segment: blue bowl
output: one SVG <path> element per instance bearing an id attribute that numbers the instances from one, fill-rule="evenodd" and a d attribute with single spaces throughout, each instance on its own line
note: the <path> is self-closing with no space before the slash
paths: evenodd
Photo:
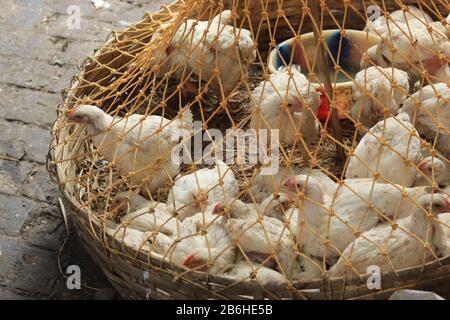
<path id="1" fill-rule="evenodd" d="M 324 30 L 323 34 L 327 48 L 326 53 L 326 59 L 329 66 L 330 75 L 330 79 L 335 89 L 334 96 L 334 102 L 338 110 L 339 118 L 345 118 L 351 108 L 353 79 L 360 70 L 360 65 L 363 54 L 369 48 L 377 44 L 381 39 L 377 36 L 364 31 L 356 30 L 346 30 L 343 37 L 339 29 L 332 30 Z M 300 66 L 302 72 L 307 76 L 312 69 L 314 64 L 314 73 L 318 76 L 319 83 L 324 83 L 317 69 L 317 63 L 316 58 L 319 53 L 315 44 L 314 34 L 312 32 L 303 34 L 296 38 L 289 39 L 279 44 L 276 48 L 272 50 L 269 56 L 268 63 L 269 71 L 273 73 L 280 67 L 295 64 Z M 318 112 L 318 118 L 323 121 L 328 117 L 329 109 L 329 101 L 324 93 L 324 89 L 321 87 L 321 105 Z M 342 68 L 343 72 L 336 72 L 334 68 L 336 64 Z"/>
<path id="2" fill-rule="evenodd" d="M 330 51 L 326 50 L 327 57 L 327 61 L 329 65 L 331 81 L 339 84 L 349 82 L 353 80 L 355 74 L 360 71 L 360 63 L 364 52 L 369 48 L 377 44 L 380 39 L 378 36 L 370 34 L 365 31 L 355 30 L 346 30 L 343 37 L 339 29 L 324 30 L 323 33 L 326 45 Z M 274 72 L 281 66 L 293 64 L 298 64 L 304 74 L 308 75 L 318 51 L 314 39 L 314 34 L 311 32 L 300 35 L 296 42 L 294 37 L 279 44 L 276 48 L 272 50 L 268 60 L 269 71 Z M 334 67 L 336 63 L 346 72 L 336 74 Z M 317 66 L 317 62 L 315 62 L 315 67 Z M 317 70 L 313 71 L 318 74 Z"/>

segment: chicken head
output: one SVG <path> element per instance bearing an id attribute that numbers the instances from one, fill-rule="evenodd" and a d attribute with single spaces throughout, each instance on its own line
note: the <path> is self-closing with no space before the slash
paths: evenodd
<path id="1" fill-rule="evenodd" d="M 73 123 L 84 124 L 91 135 L 97 135 L 101 132 L 107 131 L 112 121 L 112 117 L 107 114 L 102 110 L 96 106 L 88 105 L 81 105 L 77 107 L 68 111 L 67 116 L 66 114 L 68 120 Z"/>

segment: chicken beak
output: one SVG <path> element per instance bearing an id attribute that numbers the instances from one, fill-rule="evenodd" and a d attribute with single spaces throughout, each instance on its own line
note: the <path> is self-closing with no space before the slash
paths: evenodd
<path id="1" fill-rule="evenodd" d="M 74 118 L 75 113 L 75 109 L 70 109 L 72 110 L 69 110 L 66 114 L 67 119 L 70 121 L 75 121 L 75 116 Z"/>
<path id="2" fill-rule="evenodd" d="M 86 123 L 88 122 L 88 118 L 85 116 L 81 117 L 76 114 L 77 109 L 72 109 L 68 111 L 66 115 L 67 119 L 71 122 L 78 123 Z"/>

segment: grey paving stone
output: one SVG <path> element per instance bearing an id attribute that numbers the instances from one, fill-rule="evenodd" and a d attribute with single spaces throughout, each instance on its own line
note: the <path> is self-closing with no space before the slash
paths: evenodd
<path id="1" fill-rule="evenodd" d="M 47 62 L 32 58 L 25 60 L 19 56 L 5 56 L 1 58 L 0 67 L 0 82 L 7 84 L 13 84 L 19 87 L 33 88 L 33 89 L 58 93 L 63 89 L 69 85 L 70 76 L 78 73 L 76 66 L 66 66 L 62 67 L 55 65 L 49 65 Z"/>
<path id="2" fill-rule="evenodd" d="M 5 85 L 0 85 L 0 95 L 3 97 L 0 100 L 0 110 L 2 110 L 2 118 L 16 120 L 42 127 L 51 128 L 53 122 L 56 118 L 56 106 L 60 103 L 61 99 L 60 94 L 53 94 Z"/>
<path id="3" fill-rule="evenodd" d="M 3 132 L 0 136 L 0 156 L 4 155 L 19 159 L 24 159 L 37 162 L 44 164 L 46 160 L 46 155 L 48 151 L 50 140 L 50 131 L 45 129 L 26 125 L 12 121 L 8 121 L 0 119 L 0 132 Z"/>
<path id="4" fill-rule="evenodd" d="M 172 0 L 142 0 L 138 1 L 122 0 L 107 0 L 112 6 L 108 9 L 95 9 L 90 0 L 79 1 L 65 0 L 1 0 L 0 6 L 0 103 L 0 193 L 0 298 L 7 299 L 68 299 L 117 298 L 100 270 L 81 247 L 73 229 L 60 259 L 64 271 L 68 265 L 77 264 L 82 268 L 82 283 L 100 290 L 94 290 L 84 287 L 80 290 L 68 290 L 63 276 L 58 272 L 57 253 L 66 235 L 56 200 L 59 193 L 49 180 L 44 164 L 50 138 L 49 130 L 55 117 L 55 107 L 60 101 L 60 91 L 68 86 L 72 77 L 79 73 L 77 66 L 98 47 L 102 44 L 111 31 L 124 29 L 127 24 L 140 20 L 146 11 L 157 11 L 162 3 L 170 3 Z M 80 30 L 67 29 L 67 8 L 71 5 L 79 5 L 82 14 Z"/>
<path id="5" fill-rule="evenodd" d="M 0 158 L 6 157 L 7 158 L 22 159 L 25 155 L 25 142 L 18 140 L 14 140 L 19 134 L 12 132 L 11 127 L 11 123 L 0 119 L 0 132 L 2 132 L 2 135 L 0 135 Z"/>
<path id="6" fill-rule="evenodd" d="M 0 17 L 2 18 L 4 26 L 12 26 L 20 30 L 28 29 L 32 29 L 40 24 L 41 20 L 44 18 L 46 10 L 51 10 L 49 6 L 45 6 L 43 2 L 39 0 L 35 1 L 31 1 L 19 0 L 15 1 L 11 0 L 2 0 L 0 6 Z"/>
<path id="7" fill-rule="evenodd" d="M 2 194 L 0 194 L 0 234 L 11 236 L 15 236 L 19 235 L 21 229 L 24 224 L 32 211 L 36 207 L 36 202 L 21 196 L 13 196 Z"/>
<path id="8" fill-rule="evenodd" d="M 32 172 L 33 164 L 24 161 L 22 162 L 18 161 L 4 160 L 0 160 L 0 193 L 12 195 L 16 194 L 21 186 L 22 183 L 26 180 L 27 176 Z"/>
<path id="9" fill-rule="evenodd" d="M 67 65 L 80 66 L 87 57 L 94 54 L 94 50 L 100 47 L 104 43 L 104 39 L 102 36 L 99 40 L 91 41 L 87 41 L 71 40 L 56 38 L 49 37 L 54 43 L 53 48 L 49 53 L 49 57 L 47 61 L 49 64 L 53 64 L 63 66 Z M 76 74 L 74 74 L 68 76 L 70 77 Z"/>
<path id="10" fill-rule="evenodd" d="M 107 22 L 108 21 L 113 24 L 120 20 L 133 22 L 141 19 L 145 12 L 151 12 L 158 11 L 161 5 L 171 3 L 171 0 L 148 0 L 132 1 L 108 0 L 111 6 L 110 8 L 105 8 L 95 9 L 93 5 L 87 1 L 78 3 L 82 15 L 88 19 L 96 19 Z M 67 13 L 68 5 L 63 2 L 59 2 L 52 6 L 52 10 L 58 14 L 63 15 Z M 44 0 L 44 3 L 51 3 L 51 0 Z"/>
<path id="11" fill-rule="evenodd" d="M 96 19 L 89 19 L 81 17 L 80 20 L 79 28 L 68 28 L 67 23 L 68 17 L 64 15 L 57 15 L 54 20 L 50 21 L 45 24 L 45 32 L 47 35 L 66 38 L 69 39 L 74 39 L 86 41 L 90 41 L 93 39 L 105 40 L 107 35 L 114 30 L 114 29 L 110 22 L 106 22 L 100 21 Z"/>
<path id="12" fill-rule="evenodd" d="M 34 165 L 32 170 L 31 170 L 21 186 L 19 188 L 19 192 L 24 195 L 30 198 L 52 204 L 56 204 L 59 202 L 57 200 L 58 190 L 56 186 L 50 179 L 47 171 L 45 166 L 39 165 Z"/>
<path id="13" fill-rule="evenodd" d="M 52 251 L 56 251 L 59 250 L 66 236 L 66 231 L 64 222 L 62 218 L 54 215 L 51 211 L 57 211 L 60 209 L 56 206 L 50 207 L 44 203 L 40 206 L 36 206 L 30 215 L 30 217 L 22 228 L 21 237 L 25 242 L 31 246 L 37 247 Z"/>
<path id="14" fill-rule="evenodd" d="M 28 246 L 20 240 L 8 237 L 0 236 L 0 245 L 2 253 L 0 264 L 0 284 L 28 292 L 44 295 L 48 295 L 59 274 L 57 263 L 57 255 L 56 253 Z"/>
<path id="15" fill-rule="evenodd" d="M 61 37 L 54 34 L 46 34 L 46 28 L 42 25 L 40 32 L 26 33 L 18 33 L 15 29 L 8 32 L 0 38 L 0 56 L 17 57 L 24 59 L 30 59 L 30 52 L 34 52 L 38 53 L 34 58 L 46 64 L 62 67 L 68 65 L 74 67 L 79 66 L 82 61 L 104 42 L 107 33 L 98 37 L 98 39 L 82 40 Z M 27 50 L 17 50 L 18 47 L 23 48 L 27 48 Z M 67 74 L 68 78 L 72 75 Z"/>
<path id="16" fill-rule="evenodd" d="M 0 300 L 31 300 L 32 298 L 22 294 L 19 294 L 14 292 L 9 289 L 4 289 L 0 288 Z"/>
<path id="17" fill-rule="evenodd" d="M 50 131 L 39 128 L 26 126 L 21 126 L 20 137 L 26 144 L 26 154 L 25 159 L 36 162 L 45 163 L 50 141 Z"/>

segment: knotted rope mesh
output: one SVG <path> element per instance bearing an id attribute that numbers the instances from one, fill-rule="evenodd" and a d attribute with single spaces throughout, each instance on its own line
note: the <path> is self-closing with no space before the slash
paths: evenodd
<path id="1" fill-rule="evenodd" d="M 53 133 L 50 166 L 67 202 L 73 204 L 74 214 L 87 213 L 83 227 L 105 250 L 141 263 L 142 269 L 171 275 L 163 278 L 168 283 L 181 279 L 193 287 L 199 286 L 194 277 L 199 273 L 227 280 L 219 289 L 209 288 L 217 297 L 231 287 L 238 294 L 247 282 L 257 283 L 266 297 L 278 297 L 276 288 L 291 288 L 298 282 L 309 282 L 330 277 L 363 278 L 374 266 L 387 273 L 440 261 L 448 255 L 449 216 L 444 209 L 450 205 L 449 183 L 450 125 L 448 1 L 270 1 L 213 1 L 185 0 L 166 7 L 123 32 L 113 33 L 103 47 L 85 61 L 82 72 L 65 92 Z M 159 283 L 154 288 L 171 297 L 177 289 Z"/>

